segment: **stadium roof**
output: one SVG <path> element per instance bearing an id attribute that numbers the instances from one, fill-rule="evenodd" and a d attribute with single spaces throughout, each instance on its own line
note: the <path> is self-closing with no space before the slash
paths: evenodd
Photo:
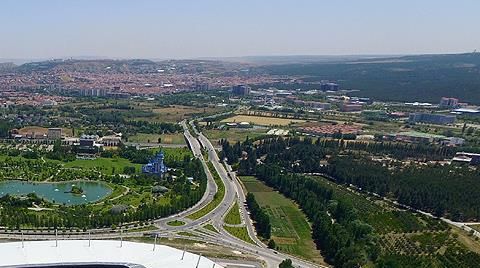
<path id="1" fill-rule="evenodd" d="M 154 245 L 141 243 L 106 240 L 92 240 L 90 246 L 88 240 L 61 240 L 56 247 L 55 241 L 35 241 L 25 242 L 23 246 L 21 242 L 0 243 L 0 267 L 56 267 L 67 264 L 70 266 L 95 265 L 113 265 L 125 267 L 168 268 L 196 268 L 198 262 L 198 268 L 210 268 L 214 267 L 221 268 L 221 266 L 204 257 L 194 254 L 162 245 L 156 245 L 154 251 Z"/>

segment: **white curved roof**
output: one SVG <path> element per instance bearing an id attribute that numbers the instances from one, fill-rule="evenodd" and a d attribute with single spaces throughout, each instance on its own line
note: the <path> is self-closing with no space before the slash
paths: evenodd
<path id="1" fill-rule="evenodd" d="M 119 264 L 123 263 L 140 265 L 146 268 L 195 268 L 200 256 L 199 268 L 210 268 L 214 267 L 221 268 L 221 266 L 213 263 L 211 260 L 192 253 L 186 252 L 182 260 L 183 251 L 163 245 L 157 245 L 153 251 L 153 244 L 147 244 L 123 241 L 122 248 L 120 241 L 104 240 L 92 240 L 90 248 L 88 240 L 58 240 L 58 247 L 55 246 L 55 241 L 33 241 L 25 242 L 23 247 L 21 242 L 0 243 L 0 267 L 7 266 L 12 266 L 60 264 L 64 263 L 73 264 L 112 263 Z"/>

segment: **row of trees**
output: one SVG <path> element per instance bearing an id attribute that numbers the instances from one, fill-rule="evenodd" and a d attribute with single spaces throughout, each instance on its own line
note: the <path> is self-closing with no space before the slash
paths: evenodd
<path id="1" fill-rule="evenodd" d="M 281 167 L 270 165 L 258 165 L 256 171 L 257 177 L 268 185 L 280 191 L 281 193 L 297 202 L 305 213 L 312 222 L 313 238 L 328 262 L 333 264 L 337 267 L 358 267 L 370 261 L 376 260 L 380 251 L 377 241 L 378 237 L 374 233 L 372 227 L 359 219 L 349 200 L 333 196 L 333 192 L 314 180 L 300 175 L 288 173 L 283 173 Z"/>
<path id="2" fill-rule="evenodd" d="M 258 235 L 259 235 L 265 239 L 270 239 L 271 233 L 271 228 L 270 219 L 268 215 L 259 205 L 256 200 L 254 195 L 252 193 L 248 193 L 246 197 L 246 202 L 250 212 L 251 212 L 252 219 L 255 221 L 255 225 Z"/>

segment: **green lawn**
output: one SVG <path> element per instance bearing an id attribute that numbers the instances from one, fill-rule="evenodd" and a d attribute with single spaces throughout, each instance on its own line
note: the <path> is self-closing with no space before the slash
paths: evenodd
<path id="1" fill-rule="evenodd" d="M 218 231 L 212 224 L 208 224 L 203 226 L 204 228 L 213 232 L 218 233 Z"/>
<path id="2" fill-rule="evenodd" d="M 134 166 L 139 172 L 142 165 L 138 164 L 132 164 L 129 160 L 121 158 L 98 158 L 93 160 L 84 160 L 78 159 L 74 161 L 65 163 L 65 167 L 70 168 L 94 169 L 95 169 L 109 175 L 114 174 L 119 174 L 123 173 L 123 168 L 129 166 Z"/>
<path id="3" fill-rule="evenodd" d="M 272 229 L 272 237 L 276 243 L 278 250 L 291 254 L 303 257 L 311 260 L 315 260 L 321 262 L 322 258 L 313 241 L 311 235 L 311 229 L 306 217 L 303 213 L 293 201 L 285 197 L 264 184 L 253 177 L 247 176 L 240 178 L 244 185 L 247 191 L 253 193 L 259 205 L 265 209 L 270 218 Z"/>
<path id="4" fill-rule="evenodd" d="M 229 211 L 225 217 L 224 222 L 227 224 L 235 225 L 241 223 L 241 219 L 239 209 L 238 203 L 236 201 L 234 205 L 234 206 L 231 207 Z"/>

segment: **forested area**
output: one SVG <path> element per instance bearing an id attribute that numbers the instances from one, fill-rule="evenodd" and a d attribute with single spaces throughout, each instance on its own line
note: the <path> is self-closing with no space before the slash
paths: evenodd
<path id="1" fill-rule="evenodd" d="M 284 139 L 282 138 L 271 138 L 263 139 L 256 143 L 252 140 L 248 139 L 242 143 L 238 142 L 232 145 L 226 140 L 220 140 L 222 146 L 221 157 L 228 159 L 229 164 L 238 163 L 243 151 L 254 157 L 264 155 L 271 158 L 271 162 L 278 161 L 282 162 L 282 166 L 286 167 L 294 161 L 299 160 L 306 161 L 310 161 L 312 165 L 302 164 L 302 166 L 308 167 L 312 166 L 317 167 L 320 160 L 324 158 L 326 154 L 337 154 L 352 151 L 361 152 L 376 155 L 385 155 L 400 160 L 412 158 L 418 161 L 442 160 L 446 158 L 450 158 L 454 156 L 457 150 L 455 147 L 445 147 L 433 145 L 394 142 L 350 141 L 339 139 L 320 138 L 316 139 L 307 138 L 301 139 L 297 137 Z M 245 167 L 251 170 L 251 166 Z M 253 160 L 250 161 L 254 164 Z"/>
<path id="2" fill-rule="evenodd" d="M 401 203 L 442 216 L 447 216 L 455 220 L 463 221 L 480 219 L 480 208 L 478 204 L 480 200 L 480 172 L 464 167 L 434 164 L 406 164 L 401 160 L 410 159 L 422 162 L 429 160 L 450 158 L 456 150 L 450 147 L 445 147 L 387 142 L 352 142 L 340 140 L 326 139 L 272 138 L 263 140 L 254 144 L 249 140 L 231 145 L 226 141 L 222 141 L 222 151 L 221 156 L 227 158 L 230 164 L 238 163 L 238 174 L 253 174 L 257 158 L 261 157 L 262 163 L 278 165 L 290 172 L 299 173 L 324 173 L 332 177 L 339 183 L 352 184 L 365 190 L 384 196 L 393 196 Z M 387 156 L 393 159 L 378 161 L 373 160 L 372 155 L 376 155 L 381 159 Z M 242 153 L 249 156 L 242 159 Z"/>
<path id="3" fill-rule="evenodd" d="M 332 63 L 290 64 L 263 66 L 257 68 L 261 71 L 277 75 L 291 75 L 308 76 L 302 79 L 305 82 L 319 82 L 323 80 L 342 81 L 339 86 L 343 89 L 356 89 L 361 91 L 354 93 L 359 96 L 374 98 L 378 100 L 407 101 L 424 101 L 437 102 L 443 96 L 450 96 L 462 99 L 472 103 L 480 104 L 480 96 L 477 91 L 480 84 L 479 68 L 480 64 L 480 55 L 476 53 L 467 53 L 465 54 L 408 56 L 386 59 L 376 62 L 379 59 L 361 60 L 355 64 L 351 64 L 343 62 Z M 258 86 L 265 88 L 272 86 L 282 89 L 294 89 L 298 88 L 311 89 L 318 89 L 318 84 L 297 83 L 293 84 L 278 83 Z"/>

